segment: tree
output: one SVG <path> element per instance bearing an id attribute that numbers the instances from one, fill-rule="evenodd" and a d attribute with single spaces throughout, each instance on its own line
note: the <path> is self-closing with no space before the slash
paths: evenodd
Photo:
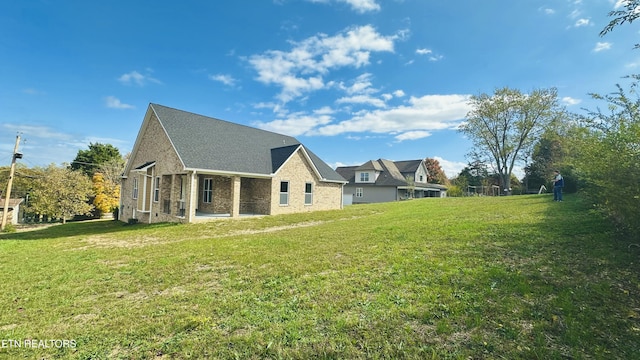
<path id="1" fill-rule="evenodd" d="M 612 31 L 616 27 L 625 23 L 631 23 L 640 17 L 640 0 L 625 0 L 618 3 L 624 7 L 624 10 L 615 10 L 608 13 L 609 17 L 614 17 L 603 29 L 600 33 L 601 37 Z M 640 44 L 636 44 L 634 48 L 640 48 Z"/>
<path id="2" fill-rule="evenodd" d="M 88 150 L 79 150 L 76 157 L 71 165 L 71 170 L 80 170 L 87 176 L 92 177 L 93 175 L 102 164 L 109 163 L 125 163 L 118 149 L 110 144 L 90 143 Z"/>
<path id="3" fill-rule="evenodd" d="M 592 111 L 583 118 L 583 129 L 574 140 L 575 147 L 571 153 L 577 169 L 585 180 L 586 194 L 593 202 L 608 212 L 617 223 L 630 231 L 640 238 L 640 224 L 637 220 L 640 216 L 640 96 L 637 91 L 638 83 L 637 79 L 630 85 L 630 90 L 626 91 L 618 84 L 616 92 L 606 95 L 591 94 L 595 99 L 606 101 L 609 113 L 604 113 L 599 109 Z"/>
<path id="4" fill-rule="evenodd" d="M 553 171 L 559 169 L 564 159 L 564 147 L 562 141 L 562 137 L 554 132 L 550 131 L 544 133 L 534 147 L 531 159 L 531 163 L 525 167 L 525 181 L 527 190 L 532 189 L 537 191 L 542 185 L 549 187 L 549 181 L 552 177 Z"/>
<path id="5" fill-rule="evenodd" d="M 33 186 L 34 179 L 40 176 L 42 169 L 36 168 L 32 169 L 28 168 L 23 164 L 18 163 L 16 166 L 12 189 L 11 197 L 20 198 L 24 198 L 28 195 L 30 190 Z M 4 193 L 7 187 L 7 183 L 10 169 L 7 165 L 6 167 L 0 167 L 0 193 L 0 197 L 4 197 Z"/>
<path id="6" fill-rule="evenodd" d="M 425 164 L 428 170 L 428 174 L 427 181 L 430 183 L 445 185 L 449 185 L 449 181 L 438 160 L 431 158 L 425 158 Z"/>
<path id="7" fill-rule="evenodd" d="M 465 193 L 470 193 L 470 188 L 475 188 L 474 193 L 477 193 L 477 187 L 484 187 L 485 180 L 488 176 L 487 166 L 485 164 L 478 162 L 468 164 L 465 168 L 464 167 L 461 171 L 453 181 L 453 185 L 458 187 Z"/>
<path id="8" fill-rule="evenodd" d="M 36 180 L 31 193 L 30 211 L 37 214 L 48 216 L 52 218 L 61 218 L 64 224 L 67 219 L 77 215 L 89 215 L 94 208 L 88 201 L 93 194 L 91 181 L 81 171 L 74 171 L 66 167 L 58 167 L 53 164 L 46 168 L 41 177 Z"/>
<path id="9" fill-rule="evenodd" d="M 102 214 L 107 214 L 113 212 L 118 207 L 119 201 L 120 188 L 119 184 L 110 181 L 100 172 L 96 172 L 92 179 L 95 196 L 93 202 L 96 209 Z"/>
<path id="10" fill-rule="evenodd" d="M 499 176 L 501 189 L 507 189 L 506 194 L 510 194 L 512 172 L 515 164 L 525 159 L 530 153 L 535 140 L 561 116 L 562 112 L 558 104 L 556 88 L 535 90 L 528 94 L 524 94 L 517 90 L 506 87 L 495 91 L 493 95 L 483 94 L 471 96 L 470 103 L 472 109 L 467 115 L 467 121 L 460 127 L 460 131 L 466 135 L 473 143 L 474 149 L 470 155 L 475 160 L 492 164 Z"/>

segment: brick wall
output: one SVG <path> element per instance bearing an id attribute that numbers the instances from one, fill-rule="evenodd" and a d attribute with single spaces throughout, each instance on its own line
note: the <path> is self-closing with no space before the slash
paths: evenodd
<path id="1" fill-rule="evenodd" d="M 280 214 L 321 210 L 342 209 L 342 184 L 334 183 L 328 183 L 319 181 L 309 162 L 303 154 L 300 148 L 283 166 L 272 180 L 271 193 L 271 214 Z M 289 181 L 289 204 L 285 206 L 280 205 L 280 185 L 281 181 Z M 308 182 L 312 183 L 312 192 L 313 200 L 312 205 L 305 205 L 305 184 Z"/>
<path id="2" fill-rule="evenodd" d="M 150 222 L 182 221 L 176 218 L 179 197 L 179 178 L 173 174 L 183 172 L 183 166 L 170 143 L 155 114 L 151 113 L 150 117 L 139 135 L 137 151 L 133 154 L 134 158 L 128 159 L 133 165 L 129 168 L 133 169 L 148 162 L 157 161 L 153 171 L 153 177 L 161 176 L 161 188 L 160 201 L 155 203 L 151 197 L 151 213 L 136 212 L 135 217 L 141 222 Z M 136 201 L 132 198 L 133 188 L 133 178 L 138 176 L 138 196 L 142 199 L 144 177 L 135 172 L 130 172 L 122 183 L 122 188 L 120 220 L 125 222 L 134 217 L 134 210 L 137 206 Z M 164 211 L 164 202 L 168 195 L 172 213 L 167 215 Z M 153 181 L 151 181 L 147 195 L 153 197 Z M 189 182 L 190 177 L 187 176 L 185 181 Z"/>

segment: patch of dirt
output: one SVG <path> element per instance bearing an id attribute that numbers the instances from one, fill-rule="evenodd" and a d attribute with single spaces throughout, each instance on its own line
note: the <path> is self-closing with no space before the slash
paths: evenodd
<path id="1" fill-rule="evenodd" d="M 150 236 L 145 236 L 128 239 L 115 239 L 111 236 L 107 235 L 92 235 L 82 240 L 87 245 L 74 248 L 68 250 L 84 250 L 96 248 L 137 248 L 154 245 L 164 244 L 195 239 L 199 237 L 192 237 L 188 239 L 181 239 L 171 240 Z M 249 235 L 274 232 L 299 228 L 311 227 L 333 222 L 349 220 L 365 216 L 353 216 L 351 217 L 333 220 L 311 221 L 303 222 L 289 225 L 275 226 L 264 228 L 229 231 L 228 233 L 215 235 L 202 235 L 201 238 L 205 239 L 218 238 L 222 238 L 245 235 Z"/>
<path id="2" fill-rule="evenodd" d="M 290 225 L 270 227 L 269 228 L 245 230 L 233 231 L 227 234 L 220 236 L 221 237 L 228 237 L 240 235 L 245 235 L 254 234 L 275 232 L 285 230 L 305 227 L 309 227 L 318 225 L 328 222 L 326 221 L 310 221 L 308 222 L 304 222 Z"/>
<path id="3" fill-rule="evenodd" d="M 19 324 L 7 324 L 9 325 L 0 326 L 0 331 L 6 331 L 15 329 L 18 325 Z"/>

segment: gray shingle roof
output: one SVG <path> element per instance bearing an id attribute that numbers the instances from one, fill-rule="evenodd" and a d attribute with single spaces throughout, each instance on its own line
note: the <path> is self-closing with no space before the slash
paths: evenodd
<path id="1" fill-rule="evenodd" d="M 150 108 L 155 114 L 169 137 L 186 168 L 239 173 L 269 175 L 275 173 L 284 162 L 301 144 L 298 140 L 292 137 L 188 112 L 171 108 L 157 104 L 149 104 Z M 323 161 L 305 147 L 308 154 L 323 179 L 334 181 L 346 181 L 332 169 Z"/>
<path id="2" fill-rule="evenodd" d="M 336 170 L 343 178 L 347 179 L 349 183 L 354 184 L 356 171 L 369 170 L 375 170 L 381 172 L 374 184 L 362 184 L 364 185 L 387 186 L 407 186 L 408 184 L 406 177 L 414 175 L 423 160 L 393 161 L 382 159 L 371 160 L 359 166 L 338 167 Z M 426 182 L 414 182 L 416 186 L 428 187 L 446 190 L 446 186 L 435 184 L 431 184 Z"/>

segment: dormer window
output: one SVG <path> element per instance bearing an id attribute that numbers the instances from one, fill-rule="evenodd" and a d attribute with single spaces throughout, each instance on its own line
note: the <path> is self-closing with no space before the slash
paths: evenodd
<path id="1" fill-rule="evenodd" d="M 360 182 L 369 182 L 369 173 L 367 172 L 364 172 L 360 173 Z"/>

